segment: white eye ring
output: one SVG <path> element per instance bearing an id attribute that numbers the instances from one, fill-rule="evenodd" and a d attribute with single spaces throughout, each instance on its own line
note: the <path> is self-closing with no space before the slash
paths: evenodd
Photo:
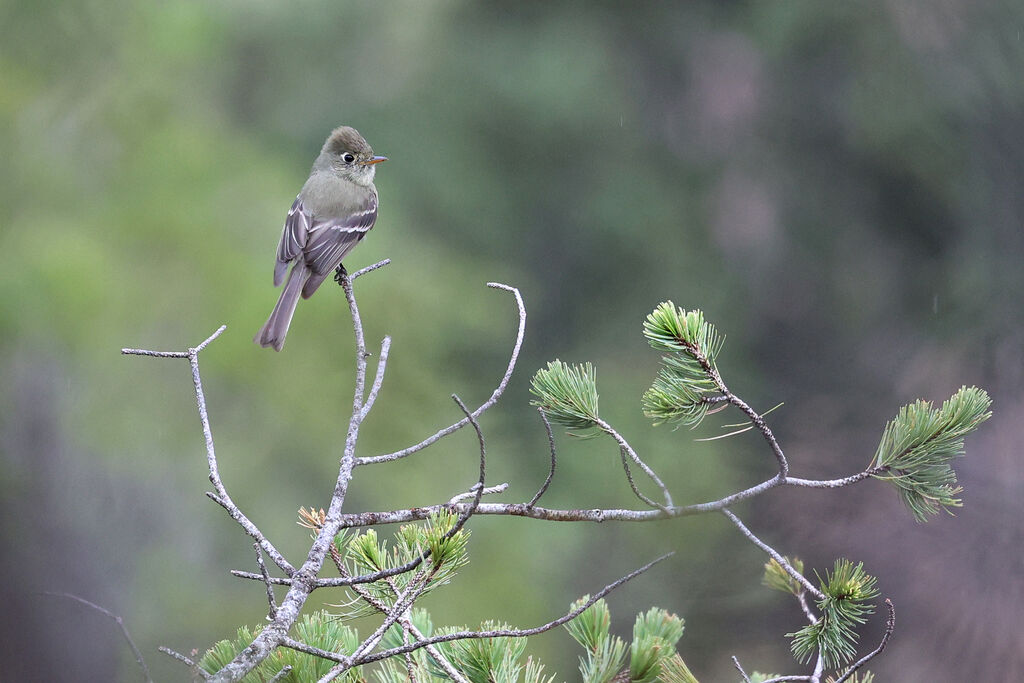
<path id="1" fill-rule="evenodd" d="M 355 156 L 348 152 L 347 152 L 342 155 L 343 162 L 350 164 L 355 161 Z"/>

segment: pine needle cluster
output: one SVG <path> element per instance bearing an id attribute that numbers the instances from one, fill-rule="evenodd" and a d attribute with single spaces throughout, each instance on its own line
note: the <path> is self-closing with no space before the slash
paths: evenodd
<path id="1" fill-rule="evenodd" d="M 442 657 L 472 683 L 553 683 L 553 677 L 543 678 L 544 667 L 530 658 L 521 662 L 528 641 L 524 638 L 499 638 L 461 640 L 439 643 L 434 646 Z M 438 663 L 424 648 L 410 653 L 412 680 L 419 682 L 441 683 L 452 680 Z M 375 675 L 379 683 L 410 683 L 409 661 L 395 658 L 385 661 Z M 418 630 L 426 636 L 440 635 L 466 629 L 463 627 L 451 627 L 435 630 L 428 611 L 416 608 L 411 614 L 411 620 Z M 397 623 L 386 634 L 381 644 L 386 648 L 399 647 L 405 643 L 403 629 Z M 498 630 L 510 628 L 508 624 L 486 620 L 481 626 L 481 630 Z"/>
<path id="2" fill-rule="evenodd" d="M 808 662 L 820 652 L 824 659 L 826 668 L 832 669 L 850 662 L 856 654 L 857 633 L 855 629 L 866 622 L 867 616 L 874 612 L 874 606 L 867 602 L 877 597 L 876 578 L 866 573 L 862 563 L 855 564 L 845 559 L 838 559 L 831 572 L 826 571 L 824 579 L 819 575 L 820 588 L 825 597 L 816 602 L 821 615 L 816 622 L 787 635 L 792 638 L 791 648 L 795 658 L 802 663 Z"/>
<path id="3" fill-rule="evenodd" d="M 458 515 L 442 510 L 428 518 L 424 525 L 412 524 L 402 525 L 394 536 L 394 546 L 389 550 L 387 540 L 380 539 L 373 528 L 349 538 L 343 532 L 335 538 L 336 547 L 340 547 L 349 574 L 355 576 L 372 573 L 405 565 L 429 550 L 429 555 L 422 565 L 422 573 L 406 572 L 381 581 L 362 585 L 363 589 L 388 606 L 393 606 L 398 596 L 413 581 L 426 582 L 422 592 L 427 593 L 450 582 L 459 569 L 468 563 L 467 547 L 469 532 L 463 528 L 449 538 L 444 538 L 457 521 Z M 354 600 L 341 616 L 347 618 L 354 618 L 377 612 L 373 607 Z"/>
<path id="4" fill-rule="evenodd" d="M 552 420 L 568 428 L 582 431 L 595 426 L 598 419 L 598 395 L 596 385 L 596 371 L 590 362 L 579 365 L 570 365 L 557 359 L 548 363 L 547 367 L 536 372 L 531 383 L 531 391 L 537 398 L 531 401 L 531 405 L 538 407 Z"/>
<path id="5" fill-rule="evenodd" d="M 278 681 L 286 683 L 297 683 L 317 680 L 327 674 L 336 664 L 332 661 L 286 648 L 278 648 L 243 679 L 244 683 L 262 683 L 270 680 L 286 666 L 292 666 L 291 671 Z M 326 611 L 318 611 L 301 617 L 294 627 L 294 636 L 305 644 L 325 650 L 345 654 L 352 654 L 358 646 L 359 640 L 356 630 L 340 622 Z M 198 663 L 199 668 L 208 673 L 215 673 L 232 661 L 235 656 L 249 645 L 263 628 L 242 626 L 237 630 L 236 639 L 219 641 L 209 649 Z M 345 674 L 337 680 L 354 683 L 358 680 L 358 674 L 354 671 Z"/>
<path id="6" fill-rule="evenodd" d="M 642 397 L 643 412 L 657 424 L 669 422 L 695 427 L 703 420 L 712 404 L 705 399 L 718 391 L 716 359 L 723 343 L 714 327 L 706 322 L 700 310 L 686 311 L 669 301 L 661 303 L 644 321 L 643 332 L 652 348 L 665 352 L 661 360 L 662 366 L 652 385 Z"/>
<path id="7" fill-rule="evenodd" d="M 579 660 L 583 683 L 608 683 L 625 679 L 633 683 L 698 683 L 676 650 L 676 645 L 683 635 L 684 619 L 661 609 L 653 608 L 637 616 L 634 625 L 632 642 L 628 645 L 620 638 L 610 634 L 610 613 L 604 600 L 599 600 L 564 627 L 585 650 L 587 654 Z M 585 596 L 571 606 L 577 609 L 588 601 L 590 596 Z"/>
<path id="8" fill-rule="evenodd" d="M 924 521 L 941 510 L 949 512 L 962 504 L 958 494 L 962 491 L 950 462 L 964 454 L 964 438 L 990 417 L 991 400 L 984 390 L 973 387 L 963 387 L 937 409 L 928 401 L 919 400 L 900 409 L 896 417 L 887 424 L 873 461 L 873 467 L 881 471 L 872 476 L 891 483 L 897 487 L 901 499 L 918 521 Z"/>
<path id="9" fill-rule="evenodd" d="M 779 562 L 772 558 L 764 565 L 765 571 L 762 580 L 762 584 L 772 589 L 798 596 L 804 592 L 804 586 L 785 569 Z M 802 574 L 804 565 L 801 559 L 795 557 L 791 559 L 787 557 L 784 558 L 797 573 Z"/>

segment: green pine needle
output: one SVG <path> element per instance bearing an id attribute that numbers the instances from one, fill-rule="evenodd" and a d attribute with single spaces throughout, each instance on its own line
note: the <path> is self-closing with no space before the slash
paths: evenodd
<path id="1" fill-rule="evenodd" d="M 657 350 L 672 352 L 698 352 L 712 361 L 720 348 L 721 342 L 713 326 L 706 322 L 700 310 L 688 311 L 677 307 L 670 301 L 659 304 L 644 322 L 643 331 L 651 346 Z"/>
<path id="2" fill-rule="evenodd" d="M 683 635 L 684 629 L 684 620 L 680 617 L 665 610 L 653 607 L 645 613 L 638 614 L 634 624 L 633 635 L 634 640 L 650 637 L 660 638 L 674 648 Z"/>
<path id="3" fill-rule="evenodd" d="M 528 656 L 524 671 L 524 679 L 523 683 L 554 683 L 556 676 L 555 673 L 545 679 L 544 675 L 544 665 Z"/>
<path id="4" fill-rule="evenodd" d="M 857 633 L 855 629 L 865 623 L 868 615 L 874 612 L 874 606 L 867 602 L 878 596 L 876 578 L 864 572 L 863 563 L 854 564 L 847 559 L 839 559 L 831 572 L 826 571 L 825 579 L 819 579 L 825 598 L 816 602 L 821 615 L 817 622 L 787 635 L 792 638 L 791 648 L 794 656 L 800 663 L 807 663 L 820 651 L 827 668 L 832 669 L 850 662 L 856 654 Z"/>
<path id="5" fill-rule="evenodd" d="M 566 624 L 565 628 L 576 641 L 588 651 L 595 651 L 601 642 L 608 637 L 610 626 L 610 612 L 605 601 L 601 599 Z M 585 595 L 570 605 L 570 612 L 577 609 L 590 600 L 590 595 Z"/>
<path id="6" fill-rule="evenodd" d="M 597 649 L 593 651 L 588 651 L 586 659 L 581 658 L 579 667 L 583 683 L 610 683 L 621 671 L 625 662 L 626 654 L 626 644 L 622 639 L 614 636 L 607 636 L 599 643 Z"/>
<path id="7" fill-rule="evenodd" d="M 526 638 L 495 638 L 458 640 L 441 644 L 441 652 L 449 661 L 473 683 L 515 683 L 522 668 L 517 661 L 526 648 Z M 481 626 L 481 630 L 506 630 L 511 628 L 508 624 L 491 621 L 486 621 Z"/>
<path id="8" fill-rule="evenodd" d="M 662 661 L 661 668 L 661 672 L 659 678 L 662 683 L 699 683 L 688 668 L 681 656 L 677 653 Z"/>
<path id="9" fill-rule="evenodd" d="M 803 585 L 788 573 L 779 562 L 772 558 L 764 565 L 765 571 L 762 581 L 763 585 L 775 590 L 788 593 L 798 596 L 804 591 Z M 799 573 L 803 574 L 803 561 L 795 557 L 791 559 L 786 557 L 790 565 Z"/>
<path id="10" fill-rule="evenodd" d="M 638 614 L 633 627 L 633 639 L 630 649 L 630 680 L 634 683 L 653 683 L 659 680 L 663 663 L 676 652 L 675 647 L 682 636 L 684 628 L 683 619 L 662 609 L 652 608 L 645 613 Z"/>
<path id="11" fill-rule="evenodd" d="M 918 521 L 925 521 L 942 510 L 949 512 L 963 503 L 957 496 L 962 490 L 950 462 L 964 454 L 964 438 L 992 415 L 989 409 L 992 401 L 985 391 L 976 387 L 962 387 L 937 410 L 931 402 L 920 400 L 901 408 L 896 417 L 887 424 L 873 462 L 873 467 L 883 469 L 872 476 L 892 483 L 897 487 L 901 499 Z"/>
<path id="12" fill-rule="evenodd" d="M 847 679 L 847 683 L 873 683 L 874 679 L 874 675 L 868 671 L 863 672 L 855 672 L 851 678 Z M 838 678 L 830 676 L 826 681 L 826 683 L 834 683 Z"/>
<path id="13" fill-rule="evenodd" d="M 594 426 L 598 418 L 598 395 L 596 387 L 596 371 L 589 361 L 581 365 L 569 365 L 557 359 L 548 363 L 547 368 L 538 370 L 531 381 L 531 391 L 537 398 L 530 403 L 542 409 L 550 419 L 563 425 L 570 429 L 584 430 Z"/>
<path id="14" fill-rule="evenodd" d="M 359 643 L 358 634 L 354 629 L 339 622 L 325 611 L 319 611 L 301 617 L 294 627 L 293 633 L 296 639 L 308 645 L 333 652 L 353 654 Z M 278 648 L 243 679 L 243 683 L 257 683 L 272 679 L 284 666 L 292 666 L 292 671 L 282 680 L 288 682 L 315 681 L 328 673 L 335 665 L 332 661 L 286 648 Z M 234 640 L 222 640 L 209 649 L 197 664 L 204 672 L 213 673 L 224 667 L 240 652 L 247 647 L 260 632 L 261 626 L 253 629 L 244 626 L 238 629 Z M 353 683 L 361 678 L 359 667 L 346 673 L 338 680 Z"/>
<path id="15" fill-rule="evenodd" d="M 668 301 L 661 304 L 648 316 L 644 324 L 644 334 L 653 348 L 667 352 L 662 358 L 662 367 L 652 385 L 642 397 L 643 413 L 657 424 L 669 422 L 695 427 L 701 423 L 712 405 L 704 399 L 718 390 L 714 377 L 717 372 L 715 360 L 723 344 L 715 328 L 704 320 L 703 313 L 698 310 L 688 312 Z"/>
<path id="16" fill-rule="evenodd" d="M 426 549 L 432 552 L 421 567 L 428 572 L 428 580 L 422 592 L 429 592 L 450 582 L 457 572 L 468 563 L 468 530 L 462 529 L 447 540 L 443 538 L 457 521 L 457 514 L 442 510 L 430 515 L 424 524 L 404 524 L 394 533 L 395 545 L 389 550 L 386 540 L 379 540 L 376 531 L 372 528 L 349 538 L 343 550 L 350 573 L 354 575 L 370 573 L 403 565 L 423 554 Z M 363 589 L 390 607 L 397 599 L 396 593 L 404 590 L 418 573 L 410 572 L 372 583 L 363 584 Z M 362 601 L 354 601 L 346 605 L 334 605 L 345 608 L 339 616 L 347 620 L 375 613 L 377 609 Z"/>

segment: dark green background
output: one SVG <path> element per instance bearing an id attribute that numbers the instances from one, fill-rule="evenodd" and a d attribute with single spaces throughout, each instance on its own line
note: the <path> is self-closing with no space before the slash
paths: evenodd
<path id="1" fill-rule="evenodd" d="M 264 618 L 263 587 L 231 578 L 227 569 L 256 567 L 248 539 L 209 499 L 203 447 L 185 362 L 120 357 L 121 346 L 183 350 L 226 322 L 229 329 L 201 358 L 223 477 L 236 501 L 294 563 L 306 552 L 308 537 L 294 522 L 298 506 L 325 506 L 336 474 L 351 399 L 352 341 L 341 292 L 331 286 L 300 306 L 285 352 L 277 355 L 250 342 L 275 301 L 270 275 L 281 222 L 327 132 L 340 123 L 355 125 L 389 162 L 379 169 L 380 218 L 371 236 L 346 260 L 351 270 L 389 256 L 394 264 L 358 282 L 368 339 L 395 338 L 384 392 L 363 431 L 358 453 L 368 456 L 409 445 L 458 417 L 449 393 L 476 404 L 488 397 L 508 358 L 516 322 L 511 299 L 483 285 L 492 279 L 521 287 L 530 315 L 522 363 L 502 403 L 485 416 L 491 483 L 510 482 L 504 501 L 527 501 L 547 473 L 546 438 L 528 402 L 528 377 L 550 358 L 597 363 L 602 412 L 670 483 L 678 503 L 713 499 L 771 475 L 773 458 L 753 434 L 702 444 L 736 416 L 716 415 L 697 433 L 647 425 L 637 401 L 658 367 L 640 332 L 643 317 L 662 299 L 703 310 L 728 338 L 720 363 L 727 382 L 760 411 L 785 402 L 770 418 L 799 476 L 828 478 L 854 473 L 868 464 L 886 419 L 915 397 L 942 400 L 964 383 L 985 386 L 995 398 L 995 418 L 968 442 L 963 513 L 916 525 L 887 487 L 874 481 L 837 492 L 777 491 L 736 510 L 757 534 L 820 569 L 842 555 L 864 561 L 899 611 L 899 630 L 884 658 L 871 665 L 882 681 L 1017 680 L 1022 674 L 1022 474 L 1024 231 L 1024 9 L 1012 2 L 867 2 L 521 3 L 153 2 L 85 1 L 0 3 L 0 483 L 4 680 L 136 680 L 140 676 L 114 625 L 73 603 L 36 595 L 41 590 L 71 591 L 122 614 L 158 680 L 186 680 L 183 668 L 154 651 L 160 643 L 188 653 Z M 654 603 L 687 618 L 681 651 L 701 681 L 735 680 L 730 654 L 752 669 L 796 672 L 783 635 L 803 622 L 795 603 L 758 585 L 764 556 L 718 516 L 643 525 L 563 525 L 492 517 L 472 521 L 472 562 L 453 585 L 424 599 L 439 625 L 497 618 L 527 627 L 552 619 L 572 601 L 670 549 L 677 556 L 611 597 L 616 630 L 627 636 L 634 613 Z M 476 475 L 474 438 L 463 432 L 410 460 L 358 471 L 346 509 L 357 512 L 436 503 L 471 485 Z M 603 440 L 578 442 L 559 435 L 561 466 L 545 504 L 565 507 L 632 506 L 613 445 Z M 535 638 L 532 647 L 563 680 L 576 680 L 576 647 L 562 631 Z M 881 635 L 878 618 L 867 629 L 868 644 Z"/>

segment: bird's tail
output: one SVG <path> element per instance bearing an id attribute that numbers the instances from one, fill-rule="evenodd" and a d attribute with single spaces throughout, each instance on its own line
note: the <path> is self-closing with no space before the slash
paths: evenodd
<path id="1" fill-rule="evenodd" d="M 282 349 L 296 306 L 304 285 L 310 274 L 308 267 L 300 260 L 292 269 L 278 301 L 269 318 L 254 338 L 255 342 L 263 347 L 273 347 L 277 352 Z"/>

